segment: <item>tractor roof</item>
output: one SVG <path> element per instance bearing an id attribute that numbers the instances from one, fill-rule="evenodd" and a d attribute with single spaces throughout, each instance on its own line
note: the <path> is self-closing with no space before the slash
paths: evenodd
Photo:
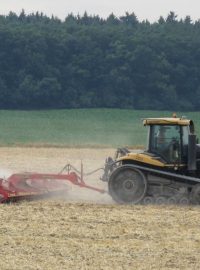
<path id="1" fill-rule="evenodd" d="M 172 118 L 149 118 L 143 119 L 143 124 L 146 125 L 177 125 L 186 126 L 193 125 L 193 122 L 190 120 L 182 118 L 170 117 Z"/>

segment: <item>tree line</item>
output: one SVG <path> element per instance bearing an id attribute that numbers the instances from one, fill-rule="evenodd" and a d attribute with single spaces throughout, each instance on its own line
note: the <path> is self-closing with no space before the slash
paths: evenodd
<path id="1" fill-rule="evenodd" d="M 147 20 L 139 21 L 134 13 L 127 13 L 123 16 L 117 18 L 113 13 L 105 19 L 95 16 L 90 16 L 85 12 L 82 16 L 78 15 L 68 14 L 63 22 L 55 16 L 50 17 L 38 12 L 31 14 L 27 14 L 23 11 L 18 15 L 12 12 L 7 15 L 0 15 L 0 109 L 49 109 L 72 108 L 110 108 L 176 110 L 185 110 L 189 111 L 200 110 L 200 20 L 193 22 L 189 16 L 178 20 L 175 12 L 170 12 L 166 18 L 160 17 L 158 21 L 151 23 Z"/>

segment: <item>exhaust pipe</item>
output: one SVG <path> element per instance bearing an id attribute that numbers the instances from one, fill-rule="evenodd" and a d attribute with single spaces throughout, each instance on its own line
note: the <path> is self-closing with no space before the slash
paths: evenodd
<path id="1" fill-rule="evenodd" d="M 194 134 L 189 134 L 188 143 L 188 160 L 187 164 L 189 172 L 190 171 L 195 171 L 197 169 L 196 162 L 196 135 Z"/>

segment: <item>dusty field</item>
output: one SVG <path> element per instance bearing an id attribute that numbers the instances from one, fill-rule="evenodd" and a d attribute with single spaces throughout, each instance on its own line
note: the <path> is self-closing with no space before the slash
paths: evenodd
<path id="1" fill-rule="evenodd" d="M 24 202 L 16 204 L 0 205 L 0 269 L 14 270 L 35 269 L 118 269 L 199 269 L 200 253 L 200 234 L 199 230 L 200 216 L 200 208 L 192 206 L 188 207 L 168 206 L 120 206 L 113 203 L 109 196 L 90 192 L 89 191 L 72 189 L 70 197 L 65 200 L 56 198 L 44 201 Z M 68 161 L 79 167 L 81 158 L 88 171 L 103 165 L 104 159 L 108 154 L 114 154 L 112 149 L 101 150 L 89 149 L 68 149 L 0 148 L 1 168 L 15 172 L 23 171 L 58 172 Z M 98 182 L 98 175 L 87 180 L 97 186 L 105 187 L 104 183 Z"/>

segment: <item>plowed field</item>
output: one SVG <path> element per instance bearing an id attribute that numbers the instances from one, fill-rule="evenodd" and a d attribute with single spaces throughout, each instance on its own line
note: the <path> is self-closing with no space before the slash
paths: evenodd
<path id="1" fill-rule="evenodd" d="M 100 194 L 82 189 L 72 188 L 66 198 L 52 198 L 44 201 L 24 202 L 13 204 L 0 205 L 0 269 L 14 270 L 37 269 L 134 269 L 199 269 L 200 253 L 200 234 L 199 230 L 200 218 L 200 208 L 193 206 L 182 207 L 178 206 L 124 206 L 116 205 L 107 194 Z M 1 172 L 2 176 L 10 172 L 30 171 L 45 172 L 58 172 L 68 161 L 79 168 L 80 161 L 83 160 L 86 172 L 102 166 L 104 162 L 105 157 L 114 153 L 114 149 L 68 149 L 46 148 L 0 148 Z M 98 180 L 99 174 L 87 178 L 88 183 L 106 189 L 106 185 Z"/>

